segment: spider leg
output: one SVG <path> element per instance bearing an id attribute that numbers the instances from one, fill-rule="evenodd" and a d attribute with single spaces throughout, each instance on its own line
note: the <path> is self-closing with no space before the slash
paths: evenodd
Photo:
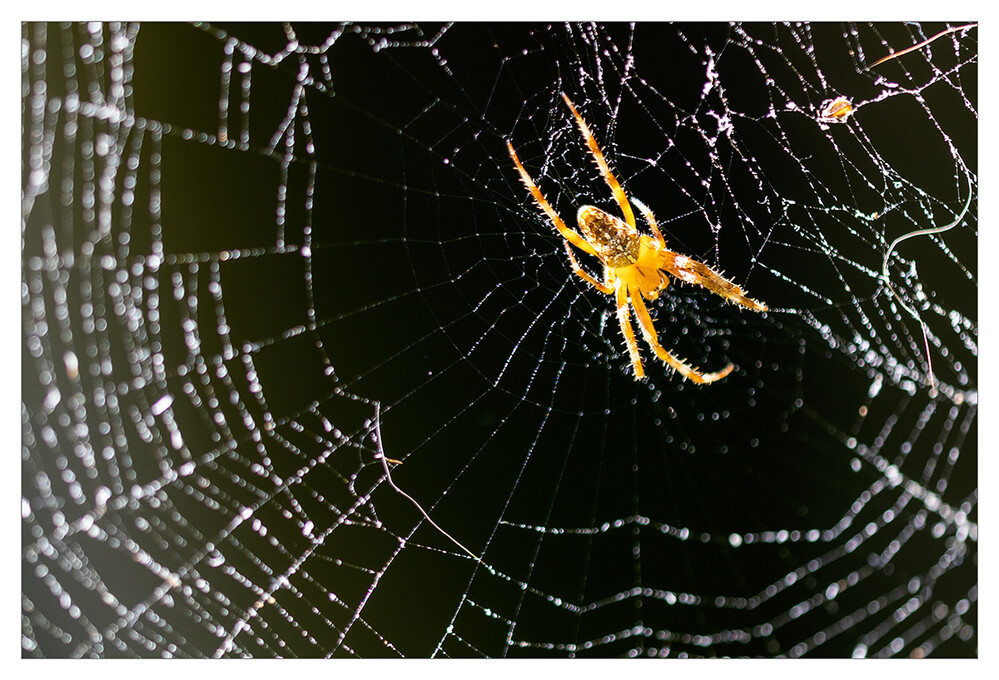
<path id="1" fill-rule="evenodd" d="M 664 349 L 659 342 L 652 319 L 640 295 L 631 297 L 631 302 L 634 307 L 643 335 L 658 357 L 674 368 L 686 378 L 696 383 L 710 383 L 724 378 L 734 369 L 734 365 L 730 364 L 720 371 L 712 373 L 704 373 L 688 365 Z"/>
<path id="2" fill-rule="evenodd" d="M 665 249 L 666 245 L 665 241 L 658 226 L 657 222 L 651 210 L 645 204 L 635 197 L 631 197 L 631 201 L 639 210 L 653 233 L 654 238 L 656 242 L 661 248 Z"/>
<path id="3" fill-rule="evenodd" d="M 644 378 L 644 371 L 635 334 L 630 319 L 628 285 L 619 279 L 617 283 L 616 303 L 617 316 L 625 339 L 635 374 L 635 381 Z"/>
<path id="4" fill-rule="evenodd" d="M 536 203 L 549 218 L 562 236 L 574 245 L 589 254 L 596 255 L 595 251 L 591 245 L 584 240 L 582 236 L 567 227 L 545 198 L 523 166 L 511 143 L 508 140 L 507 145 L 509 153 L 520 175 L 522 181 L 532 195 Z"/>
<path id="5" fill-rule="evenodd" d="M 687 256 L 681 255 L 671 251 L 663 251 L 661 255 L 661 268 L 670 274 L 688 283 L 699 285 L 722 297 L 755 311 L 768 311 L 765 304 L 747 297 L 741 288 L 706 265 Z"/>
<path id="6" fill-rule="evenodd" d="M 584 270 L 578 262 L 573 253 L 569 241 L 564 241 L 565 248 L 573 270 L 578 276 L 601 292 L 609 295 L 614 293 L 614 288 L 607 283 L 600 283 L 594 277 Z M 605 267 L 605 280 L 608 280 L 607 271 Z"/>
<path id="7" fill-rule="evenodd" d="M 595 139 L 584 120 L 578 112 L 569 98 L 563 93 L 563 98 L 570 109 L 602 175 L 609 186 L 629 226 L 636 229 L 636 222 L 632 208 L 620 184 L 610 169 Z"/>

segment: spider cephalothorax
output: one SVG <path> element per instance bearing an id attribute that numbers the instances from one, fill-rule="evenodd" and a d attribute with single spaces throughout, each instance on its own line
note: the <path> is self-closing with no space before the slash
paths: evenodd
<path id="1" fill-rule="evenodd" d="M 741 288 L 706 265 L 687 256 L 668 250 L 651 210 L 634 197 L 629 200 L 608 165 L 593 135 L 569 98 L 564 93 L 563 98 L 571 111 L 596 163 L 624 216 L 623 220 L 593 206 L 582 206 L 577 213 L 577 221 L 582 235 L 568 228 L 538 189 L 520 161 L 511 143 L 507 142 L 508 150 L 522 180 L 538 205 L 565 239 L 565 248 L 574 273 L 601 292 L 615 296 L 619 322 L 627 344 L 636 380 L 645 375 L 630 317 L 630 307 L 634 311 L 644 337 L 657 356 L 693 382 L 708 383 L 724 378 L 734 369 L 733 363 L 714 373 L 704 373 L 684 363 L 661 346 L 650 314 L 643 299 L 654 300 L 674 276 L 685 282 L 700 285 L 730 301 L 756 311 L 767 311 L 766 305 L 745 296 Z M 604 266 L 604 281 L 599 282 L 579 265 L 570 245 L 598 258 Z M 652 232 L 652 236 L 642 234 L 637 230 L 632 204 L 640 211 Z"/>

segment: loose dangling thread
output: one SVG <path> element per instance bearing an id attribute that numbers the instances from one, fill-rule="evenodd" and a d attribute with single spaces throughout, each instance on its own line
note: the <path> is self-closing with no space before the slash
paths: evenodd
<path id="1" fill-rule="evenodd" d="M 412 503 L 427 522 L 474 560 L 485 566 L 480 557 L 467 548 L 436 523 L 416 500 L 397 485 L 392 478 L 389 463 L 402 464 L 398 460 L 389 458 L 384 454 L 380 430 L 380 407 L 376 402 L 374 422 L 378 448 L 376 458 L 380 460 L 386 476 L 387 483 L 398 493 Z"/>
<path id="2" fill-rule="evenodd" d="M 930 384 L 931 396 L 936 396 L 936 389 L 929 344 L 927 326 L 916 311 L 908 306 L 896 292 L 890 281 L 888 271 L 888 264 L 891 254 L 898 244 L 907 239 L 914 237 L 945 232 L 953 228 L 962 222 L 970 207 L 973 194 L 970 171 L 967 175 L 969 188 L 969 195 L 962 211 L 955 220 L 945 226 L 922 229 L 910 232 L 896 238 L 890 245 L 885 254 L 882 269 L 882 279 L 889 290 L 901 306 L 916 320 L 920 323 L 922 330 L 928 370 L 928 376 Z"/>

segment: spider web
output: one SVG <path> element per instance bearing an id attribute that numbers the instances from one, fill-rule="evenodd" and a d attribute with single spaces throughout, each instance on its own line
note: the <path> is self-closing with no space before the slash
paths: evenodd
<path id="1" fill-rule="evenodd" d="M 957 21 L 927 24 L 27 24 L 22 26 L 22 655 L 50 657 L 977 656 L 977 27 Z M 642 344 L 648 380 L 635 382 L 610 300 L 573 275 L 558 235 L 521 186 L 503 143 L 509 138 L 542 191 L 567 223 L 583 203 L 618 212 L 559 94 L 568 93 L 588 122 L 627 192 L 654 209 L 669 246 L 723 271 L 771 311 L 755 315 L 693 286 L 675 283 L 651 307 L 662 345 L 706 371 L 737 365 L 723 382 L 697 387 L 668 372 Z M 846 96 L 852 112 L 836 117 L 828 105 Z M 872 63 L 946 32 L 922 47 L 872 67 Z"/>

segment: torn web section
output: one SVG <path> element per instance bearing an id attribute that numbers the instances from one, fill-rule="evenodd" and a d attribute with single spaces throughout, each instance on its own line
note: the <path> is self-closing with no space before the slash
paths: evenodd
<path id="1" fill-rule="evenodd" d="M 794 227 L 795 239 L 773 249 L 789 270 L 800 259 L 802 304 L 823 292 L 809 276 L 832 272 L 851 299 L 849 306 L 830 299 L 850 328 L 815 320 L 818 330 L 868 366 L 874 364 L 910 391 L 936 381 L 930 370 L 931 357 L 937 358 L 947 398 L 962 401 L 973 380 L 965 368 L 974 364 L 974 354 L 955 359 L 969 345 L 966 331 L 975 313 L 964 303 L 976 299 L 974 261 L 976 249 L 973 210 L 977 184 L 975 147 L 969 141 L 976 129 L 974 40 L 934 44 L 946 53 L 929 69 L 924 55 L 915 55 L 915 69 L 901 59 L 870 68 L 858 62 L 856 72 L 822 71 L 821 66 L 834 63 L 828 35 L 813 27 L 772 29 L 778 40 L 791 44 L 814 40 L 818 79 L 809 79 L 800 71 L 797 86 L 777 83 L 772 94 L 774 112 L 783 111 L 787 126 L 801 126 L 815 140 L 806 159 L 789 141 L 805 142 L 804 134 L 771 140 L 786 149 L 785 159 L 800 161 L 800 171 L 770 172 L 774 182 L 801 181 L 814 191 L 817 200 L 802 200 L 803 193 L 785 186 L 787 219 Z M 823 105 L 844 91 L 852 92 L 849 116 L 830 120 L 821 116 Z M 796 68 L 790 51 L 756 50 L 760 65 L 767 68 Z M 946 242 L 928 237 L 895 248 L 899 236 L 960 223 L 961 228 L 947 231 Z M 867 45 L 878 33 L 853 29 L 843 37 Z M 924 340 L 919 323 L 923 316 L 931 323 L 929 338 Z M 902 258 L 902 247 L 916 251 L 917 259 Z M 810 91 L 820 82 L 823 104 Z M 816 130 L 809 119 L 816 110 L 820 114 Z M 873 281 L 877 282 L 877 295 L 867 296 Z M 899 136 L 898 127 L 904 124 L 907 135 Z M 947 295 L 946 305 L 932 298 Z M 926 143 L 909 144 L 910 136 Z M 919 262 L 926 275 L 916 274 Z"/>

